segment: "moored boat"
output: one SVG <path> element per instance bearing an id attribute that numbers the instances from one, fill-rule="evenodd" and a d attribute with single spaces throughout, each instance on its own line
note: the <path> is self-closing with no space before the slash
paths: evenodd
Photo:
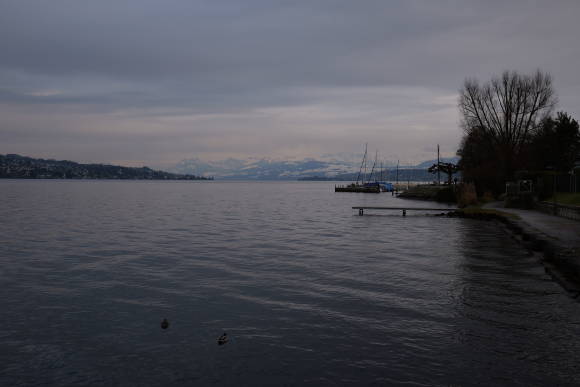
<path id="1" fill-rule="evenodd" d="M 379 184 L 369 183 L 362 185 L 353 183 L 348 185 L 342 186 L 335 186 L 335 192 L 350 192 L 371 193 L 380 193 L 381 191 Z"/>
<path id="2" fill-rule="evenodd" d="M 375 160 L 370 175 L 367 180 L 366 168 L 367 156 L 367 144 L 365 144 L 365 151 L 358 174 L 356 182 L 346 185 L 335 186 L 335 192 L 352 192 L 369 193 L 392 192 L 396 189 L 395 188 L 392 183 L 377 181 L 376 176 L 374 182 L 371 182 L 377 161 L 378 151 L 375 156 Z M 381 167 L 381 181 L 382 179 L 382 165 Z M 363 166 L 364 168 L 364 174 L 363 171 Z"/>

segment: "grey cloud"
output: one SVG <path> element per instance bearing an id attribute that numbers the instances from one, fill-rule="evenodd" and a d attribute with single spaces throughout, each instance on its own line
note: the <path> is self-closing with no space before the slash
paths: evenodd
<path id="1" fill-rule="evenodd" d="M 146 146 L 167 137 L 163 152 L 186 153 L 185 143 L 198 152 L 237 152 L 261 152 L 269 141 L 271 149 L 297 149 L 306 139 L 318 149 L 333 147 L 343 150 L 369 137 L 376 138 L 381 127 L 407 154 L 421 154 L 426 141 L 445 140 L 447 150 L 457 145 L 459 134 L 453 96 L 467 75 L 485 79 L 506 69 L 532 71 L 539 67 L 553 74 L 562 107 L 574 115 L 579 112 L 577 65 L 580 53 L 576 40 L 576 19 L 580 9 L 580 3 L 572 1 L 431 1 L 310 1 L 234 0 L 226 1 L 128 0 L 94 1 L 58 0 L 34 2 L 0 0 L 0 127 L 6 147 L 15 128 L 31 138 L 41 137 L 42 114 L 60 117 L 47 123 L 51 130 L 79 144 L 95 136 L 104 140 L 92 140 L 97 148 L 113 135 L 102 128 L 115 125 L 133 135 L 135 155 L 141 142 Z M 199 121 L 180 119 L 154 127 L 160 132 L 153 137 L 147 125 L 152 118 L 215 115 L 216 119 Z M 97 129 L 77 129 L 77 120 L 94 122 Z M 116 157 L 107 147 L 100 147 L 103 157 Z M 20 116 L 2 114 L 13 110 L 17 105 Z M 235 140 L 214 140 L 219 133 Z M 416 132 L 430 125 L 433 133 Z M 372 89 L 383 92 L 373 100 Z M 371 98 L 361 97 L 366 87 Z M 337 119 L 326 111 L 335 109 Z M 240 113 L 244 119 L 228 117 Z M 380 114 L 395 118 L 385 121 Z M 345 118 L 339 112 L 350 112 Z"/>
<path id="2" fill-rule="evenodd" d="M 226 81 L 233 86 L 253 84 L 260 79 L 281 84 L 307 82 L 344 85 L 353 82 L 371 84 L 401 79 L 401 73 L 389 74 L 402 64 L 415 65 L 425 61 L 407 62 L 400 52 L 406 45 L 413 46 L 427 38 L 453 33 L 473 24 L 489 22 L 491 7 L 479 7 L 469 12 L 464 6 L 457 11 L 448 7 L 424 5 L 416 2 L 335 2 L 305 3 L 268 1 L 192 2 L 181 1 L 153 2 L 136 0 L 87 2 L 69 1 L 35 2 L 7 2 L 0 29 L 3 66 L 44 74 L 93 74 L 122 79 L 180 79 L 211 84 Z M 368 65 L 364 73 L 354 71 L 372 52 L 389 56 L 388 61 L 375 69 Z M 403 80 L 409 76 L 403 72 Z"/>
<path id="3" fill-rule="evenodd" d="M 536 2 L 532 15 L 538 20 L 525 19 L 531 7 L 519 7 L 485 2 L 385 2 L 381 1 L 297 2 L 258 1 L 202 2 L 173 1 L 157 2 L 133 0 L 88 2 L 68 1 L 36 2 L 7 1 L 0 25 L 0 46 L 3 53 L 0 66 L 38 74 L 69 75 L 83 74 L 123 80 L 136 80 L 168 87 L 167 93 L 187 88 L 193 92 L 237 92 L 251 88 L 314 85 L 326 86 L 404 84 L 427 84 L 457 88 L 456 78 L 470 75 L 466 70 L 480 71 L 481 61 L 497 60 L 497 56 L 485 58 L 502 46 L 501 37 L 509 37 L 508 48 L 517 52 L 519 44 L 513 44 L 514 37 L 526 44 L 526 36 L 532 37 L 539 24 L 554 23 L 547 6 Z M 482 44 L 478 30 L 499 37 L 491 44 Z"/>

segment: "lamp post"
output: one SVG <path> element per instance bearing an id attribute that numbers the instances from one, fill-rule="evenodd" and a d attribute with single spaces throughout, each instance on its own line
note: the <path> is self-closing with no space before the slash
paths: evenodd
<path id="1" fill-rule="evenodd" d="M 438 186 L 440 185 L 440 148 L 438 143 L 437 145 L 437 166 Z"/>
<path id="2" fill-rule="evenodd" d="M 557 186 L 557 176 L 556 172 L 554 172 L 553 191 L 553 199 L 554 211 L 554 215 L 557 215 L 557 202 L 556 198 Z"/>

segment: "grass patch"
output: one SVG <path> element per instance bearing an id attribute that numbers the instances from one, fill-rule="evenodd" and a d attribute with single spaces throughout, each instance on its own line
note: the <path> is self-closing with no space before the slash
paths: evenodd
<path id="1" fill-rule="evenodd" d="M 580 206 L 580 193 L 558 193 L 554 196 L 556 196 L 556 201 L 558 204 L 569 205 Z M 549 198 L 544 201 L 550 202 L 554 202 L 554 197 Z"/>

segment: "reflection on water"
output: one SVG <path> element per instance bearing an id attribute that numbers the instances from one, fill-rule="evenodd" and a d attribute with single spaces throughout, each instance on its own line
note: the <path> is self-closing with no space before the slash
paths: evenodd
<path id="1" fill-rule="evenodd" d="M 580 347 L 579 307 L 543 271 L 536 259 L 520 249 L 497 223 L 394 213 L 357 216 L 351 205 L 422 206 L 422 202 L 404 201 L 388 195 L 333 193 L 333 183 L 120 182 L 108 181 L 0 181 L 2 200 L 0 207 L 0 272 L 4 296 L 0 300 L 7 322 L 0 334 L 0 381 L 4 385 L 48 384 L 237 385 L 413 384 L 418 385 L 576 385 L 580 380 L 574 358 Z M 217 346 L 217 337 L 227 331 L 228 345 Z M 163 317 L 171 321 L 168 330 L 159 328 Z"/>

